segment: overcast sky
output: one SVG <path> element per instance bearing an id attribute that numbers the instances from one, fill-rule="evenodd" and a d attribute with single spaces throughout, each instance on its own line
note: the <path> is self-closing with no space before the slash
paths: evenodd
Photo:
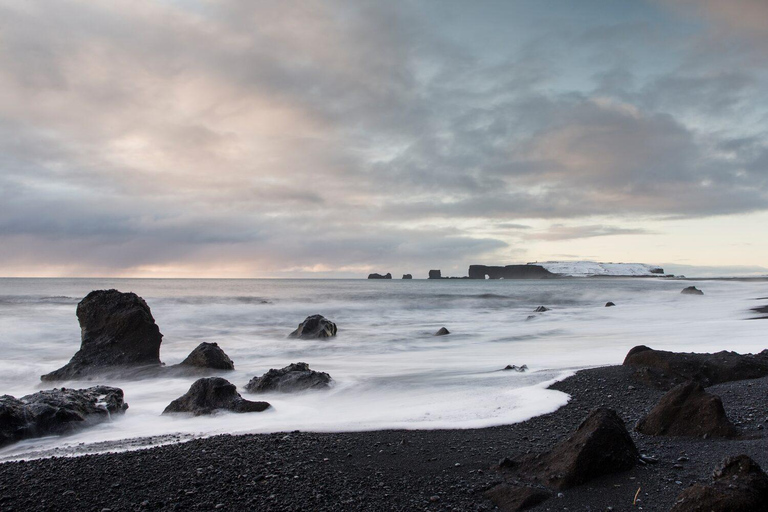
<path id="1" fill-rule="evenodd" d="M 505 264 L 541 260 L 574 259 L 733 267 L 752 273 L 768 263 L 768 3 L 764 0 L 688 0 L 314 1 L 113 0 L 0 0 L 0 275 L 52 276 L 277 277 L 363 276 L 373 271 L 424 277 L 430 268 L 442 268 L 444 274 L 464 275 L 470 263 Z"/>

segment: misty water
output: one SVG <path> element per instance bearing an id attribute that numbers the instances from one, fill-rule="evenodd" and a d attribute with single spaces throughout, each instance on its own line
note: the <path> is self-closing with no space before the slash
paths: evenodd
<path id="1" fill-rule="evenodd" d="M 166 365 L 180 362 L 200 341 L 217 342 L 234 361 L 237 370 L 219 374 L 234 383 L 245 398 L 270 401 L 274 408 L 262 413 L 243 414 L 221 413 L 211 417 L 160 416 L 168 403 L 186 392 L 195 378 L 66 382 L 57 385 L 82 388 L 102 383 L 123 388 L 129 408 L 124 416 L 72 435 L 28 440 L 0 449 L 0 459 L 39 457 L 131 448 L 223 433 L 292 431 L 345 431 L 399 428 L 414 429 L 471 428 L 507 424 L 552 411 L 566 403 L 569 396 L 545 387 L 581 368 L 620 363 L 628 350 L 638 344 L 669 350 L 757 352 L 765 348 L 766 321 L 748 321 L 750 308 L 763 304 L 754 299 L 768 295 L 768 283 L 723 281 L 687 282 L 661 279 L 577 278 L 547 281 L 399 280 L 242 280 L 0 279 L 0 394 L 20 396 L 53 386 L 40 383 L 39 376 L 65 364 L 79 347 L 79 328 L 75 313 L 77 302 L 91 290 L 110 288 L 135 292 L 146 299 L 163 335 L 161 358 Z M 242 388 L 253 376 L 300 361 L 331 374 L 335 382 L 331 390 L 295 394 L 250 395 Z M 307 315 L 323 314 L 338 324 L 338 337 L 326 340 L 294 340 L 286 337 Z M 693 283 L 705 291 L 705 296 L 681 296 L 680 289 Z M 500 371 L 508 364 L 529 366 L 528 372 Z M 540 304 L 553 309 L 526 320 Z M 452 332 L 448 337 L 432 336 L 443 325 Z M 606 301 L 615 301 L 618 307 L 604 308 Z"/>

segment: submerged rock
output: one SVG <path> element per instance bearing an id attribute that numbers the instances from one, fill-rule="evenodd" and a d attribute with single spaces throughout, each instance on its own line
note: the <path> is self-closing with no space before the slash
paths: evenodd
<path id="1" fill-rule="evenodd" d="M 549 311 L 551 309 L 543 306 L 539 306 L 533 311 L 539 313 Z"/>
<path id="2" fill-rule="evenodd" d="M 450 332 L 447 328 L 443 327 L 442 327 L 433 335 L 436 336 L 441 336 L 448 335 L 451 333 Z"/>
<path id="3" fill-rule="evenodd" d="M 759 465 L 746 455 L 738 455 L 724 460 L 721 467 L 713 473 L 713 483 L 709 485 L 697 483 L 681 492 L 677 497 L 670 512 L 748 512 L 766 510 L 768 506 L 768 477 L 762 470 Z"/>
<path id="4" fill-rule="evenodd" d="M 296 392 L 311 389 L 325 389 L 329 388 L 332 380 L 328 373 L 311 370 L 307 363 L 300 362 L 291 364 L 281 369 L 271 369 L 262 376 L 252 378 L 245 387 L 246 390 L 253 393 L 274 392 Z"/>
<path id="5" fill-rule="evenodd" d="M 121 414 L 129 407 L 124 401 L 123 392 L 120 388 L 98 386 L 85 389 L 69 389 L 65 388 L 42 391 L 17 399 L 8 395 L 0 396 L 0 446 L 8 444 L 22 439 L 70 432 L 109 420 L 113 414 Z"/>
<path id="6" fill-rule="evenodd" d="M 112 289 L 93 291 L 81 300 L 77 307 L 77 316 L 81 329 L 81 346 L 79 350 L 65 366 L 41 377 L 42 381 L 50 381 L 82 378 L 121 369 L 128 368 L 160 366 L 159 352 L 162 336 L 147 304 L 142 298 L 133 293 L 123 293 Z"/>
<path id="7" fill-rule="evenodd" d="M 738 432 L 726 415 L 721 399 L 714 395 L 707 393 L 701 384 L 694 382 L 690 382 L 680 385 L 667 392 L 650 412 L 637 423 L 636 430 L 644 434 L 656 436 L 665 435 L 669 436 L 716 437 L 735 437 Z"/>
<path id="8" fill-rule="evenodd" d="M 703 291 L 702 291 L 698 289 L 694 286 L 690 286 L 685 288 L 681 291 L 681 294 L 696 295 L 704 295 Z"/>
<path id="9" fill-rule="evenodd" d="M 608 301 L 605 305 L 605 307 L 612 307 L 616 306 L 615 303 Z"/>
<path id="10" fill-rule="evenodd" d="M 307 317 L 303 322 L 299 324 L 298 328 L 291 333 L 288 337 L 294 337 L 307 339 L 324 338 L 335 336 L 337 332 L 337 325 L 319 314 Z"/>
<path id="11" fill-rule="evenodd" d="M 163 412 L 163 414 L 174 413 L 190 413 L 196 416 L 213 414 L 220 409 L 239 413 L 260 412 L 270 407 L 268 402 L 255 402 L 244 399 L 237 392 L 235 386 L 225 379 L 218 377 L 209 377 L 200 379 L 194 382 L 187 393 L 170 403 Z"/>
<path id="12" fill-rule="evenodd" d="M 511 371 L 524 372 L 528 370 L 528 366 L 524 364 L 520 366 L 514 365 L 508 365 L 502 370 L 506 371 Z"/>
<path id="13" fill-rule="evenodd" d="M 368 279 L 392 279 L 392 277 L 391 273 L 387 273 L 386 275 L 382 275 L 377 273 L 373 273 L 368 275 Z"/>
<path id="14" fill-rule="evenodd" d="M 234 363 L 218 345 L 217 343 L 213 343 L 203 342 L 192 351 L 185 360 L 175 366 L 178 367 L 187 367 L 203 369 L 226 370 L 234 370 Z"/>

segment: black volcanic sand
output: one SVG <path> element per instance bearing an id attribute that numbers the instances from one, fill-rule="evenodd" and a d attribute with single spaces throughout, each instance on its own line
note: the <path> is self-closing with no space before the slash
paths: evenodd
<path id="1" fill-rule="evenodd" d="M 266 435 L 220 436 L 138 451 L 0 464 L 0 507 L 3 511 L 60 510 L 96 511 L 169 510 L 259 510 L 264 511 L 379 510 L 474 511 L 495 508 L 482 494 L 502 478 L 493 467 L 500 459 L 543 451 L 574 430 L 590 410 L 601 405 L 616 410 L 630 427 L 654 405 L 663 392 L 647 388 L 633 381 L 630 368 L 615 366 L 583 371 L 551 387 L 573 395 L 571 402 L 554 413 L 509 426 L 468 430 L 404 431 L 322 434 L 292 432 Z M 745 453 L 768 470 L 768 441 L 763 435 L 768 417 L 768 378 L 717 385 L 707 390 L 722 397 L 729 418 L 745 432 L 746 439 L 732 440 L 713 439 L 655 438 L 631 432 L 641 453 L 659 458 L 656 464 L 640 465 L 629 472 L 603 477 L 549 499 L 531 510 L 669 510 L 680 490 L 695 482 L 709 482 L 713 470 L 725 456 Z M 637 506 L 631 506 L 638 487 L 640 491 Z"/>

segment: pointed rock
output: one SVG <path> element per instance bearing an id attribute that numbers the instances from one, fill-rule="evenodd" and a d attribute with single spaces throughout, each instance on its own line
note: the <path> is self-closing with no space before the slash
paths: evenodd
<path id="1" fill-rule="evenodd" d="M 163 412 L 163 414 L 174 413 L 190 413 L 196 416 L 213 414 L 220 409 L 239 413 L 260 412 L 270 407 L 268 402 L 253 402 L 242 398 L 236 390 L 235 386 L 225 379 L 218 377 L 209 377 L 200 379 L 194 382 L 187 393 L 170 403 Z"/>

